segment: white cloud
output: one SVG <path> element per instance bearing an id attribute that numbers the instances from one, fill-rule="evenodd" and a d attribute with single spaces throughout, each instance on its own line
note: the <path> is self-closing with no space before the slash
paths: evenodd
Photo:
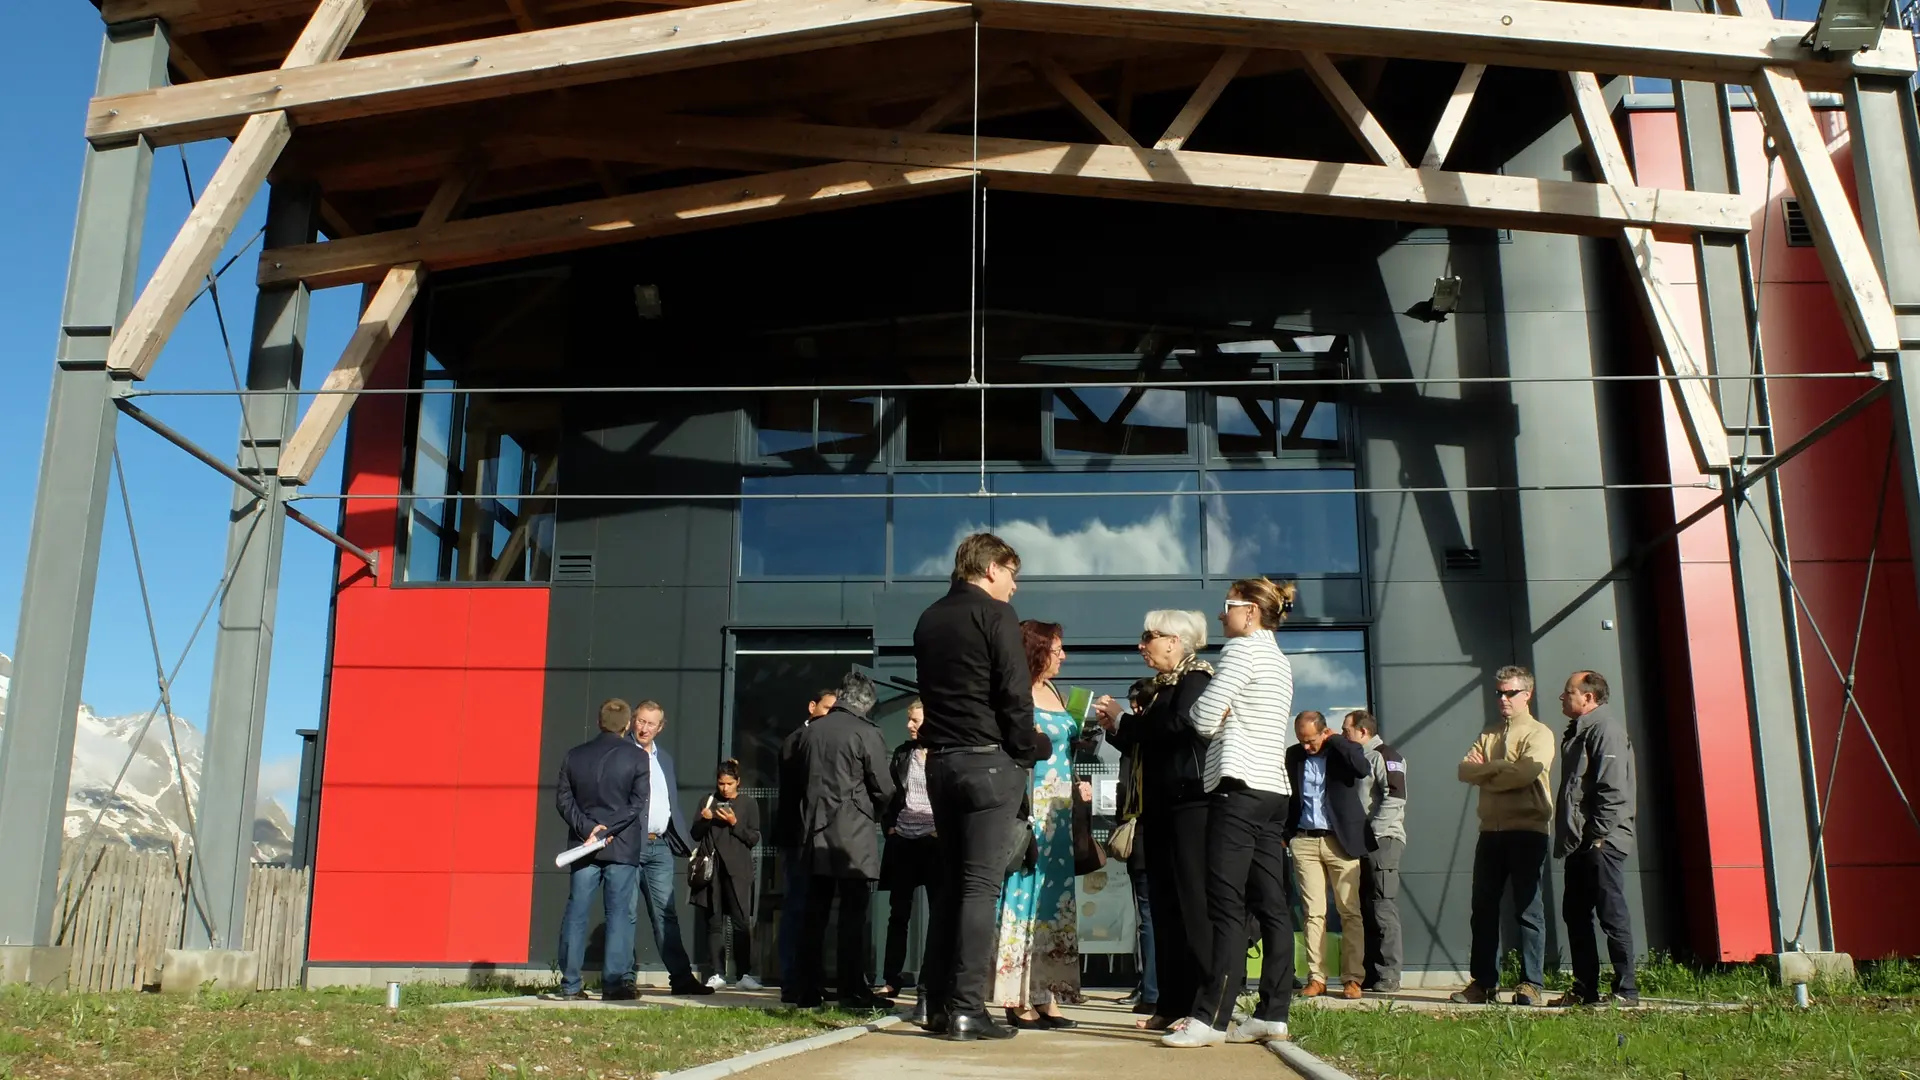
<path id="1" fill-rule="evenodd" d="M 301 759 L 298 755 L 262 761 L 259 772 L 258 790 L 262 795 L 274 798 L 285 806 L 291 806 L 296 803 L 301 771 Z"/>
<path id="2" fill-rule="evenodd" d="M 1113 526 L 1095 517 L 1081 528 L 1057 531 L 1046 516 L 1001 520 L 992 530 L 1020 553 L 1023 573 L 1039 576 L 1156 575 L 1191 574 L 1196 560 L 1185 519 L 1190 498 L 1175 497 L 1143 520 Z M 944 574 L 951 568 L 951 556 L 943 555 L 924 558 L 912 572 L 930 576 Z M 969 534 L 989 528 L 981 522 L 959 522 L 945 550 L 950 551 Z"/>
<path id="3" fill-rule="evenodd" d="M 1312 653 L 1289 653 L 1288 657 L 1292 668 L 1295 689 L 1294 704 L 1296 712 L 1306 708 L 1327 709 L 1333 701 L 1364 701 L 1364 679 L 1355 669 L 1335 661 L 1328 654 Z M 1347 654 L 1357 659 L 1360 654 Z"/>

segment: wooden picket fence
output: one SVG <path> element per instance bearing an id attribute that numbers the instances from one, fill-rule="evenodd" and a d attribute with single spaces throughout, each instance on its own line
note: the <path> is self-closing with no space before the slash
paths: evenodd
<path id="1" fill-rule="evenodd" d="M 80 992 L 137 989 L 157 985 L 165 951 L 181 945 L 185 914 L 182 875 L 188 871 L 188 860 L 168 853 L 144 853 L 117 846 L 101 846 L 83 852 L 70 847 L 63 853 L 56 943 L 72 947 L 69 987 Z M 259 989 L 282 989 L 300 986 L 306 941 L 310 871 L 257 865 L 250 876 L 244 946 L 259 955 Z"/>

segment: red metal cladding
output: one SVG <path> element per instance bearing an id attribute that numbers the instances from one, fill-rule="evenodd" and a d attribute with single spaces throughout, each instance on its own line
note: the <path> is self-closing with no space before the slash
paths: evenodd
<path id="1" fill-rule="evenodd" d="M 350 500 L 343 533 L 381 557 L 379 581 L 344 559 L 333 630 L 334 645 L 309 953 L 314 962 L 379 964 L 526 963 L 548 620 L 547 590 L 528 587 L 394 586 L 399 507 L 395 499 Z M 349 438 L 346 492 L 365 495 L 397 492 L 409 398 L 375 395 L 357 403 Z M 370 386 L 405 386 L 412 350 L 410 321 L 376 367 Z"/>

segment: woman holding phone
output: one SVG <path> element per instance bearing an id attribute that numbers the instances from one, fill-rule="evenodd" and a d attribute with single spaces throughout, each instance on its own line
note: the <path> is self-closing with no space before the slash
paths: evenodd
<path id="1" fill-rule="evenodd" d="M 740 764 L 731 758 L 718 765 L 715 791 L 708 796 L 690 830 L 695 844 L 709 843 L 714 855 L 714 876 L 700 889 L 690 890 L 689 903 L 707 912 L 710 975 L 706 985 L 716 990 L 732 986 L 742 990 L 759 990 L 763 985 L 751 974 L 754 879 L 752 851 L 761 838 L 756 801 L 740 792 Z M 735 963 L 740 973 L 738 984 L 727 981 L 727 922 L 732 919 Z"/>

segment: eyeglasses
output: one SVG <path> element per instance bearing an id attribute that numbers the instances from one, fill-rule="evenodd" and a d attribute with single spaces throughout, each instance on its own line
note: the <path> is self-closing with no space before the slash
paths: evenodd
<path id="1" fill-rule="evenodd" d="M 1496 695 L 1503 699 L 1510 699 L 1521 695 L 1530 693 L 1530 691 L 1522 689 L 1514 690 L 1496 690 Z"/>
<path id="2" fill-rule="evenodd" d="M 1141 633 L 1140 638 L 1140 645 L 1146 645 L 1158 639 L 1174 636 L 1154 631 L 1148 630 Z"/>
<path id="3" fill-rule="evenodd" d="M 1227 599 L 1224 603 L 1223 610 L 1223 614 L 1231 614 L 1234 607 L 1253 607 L 1258 606 L 1252 601 L 1237 599 Z"/>

